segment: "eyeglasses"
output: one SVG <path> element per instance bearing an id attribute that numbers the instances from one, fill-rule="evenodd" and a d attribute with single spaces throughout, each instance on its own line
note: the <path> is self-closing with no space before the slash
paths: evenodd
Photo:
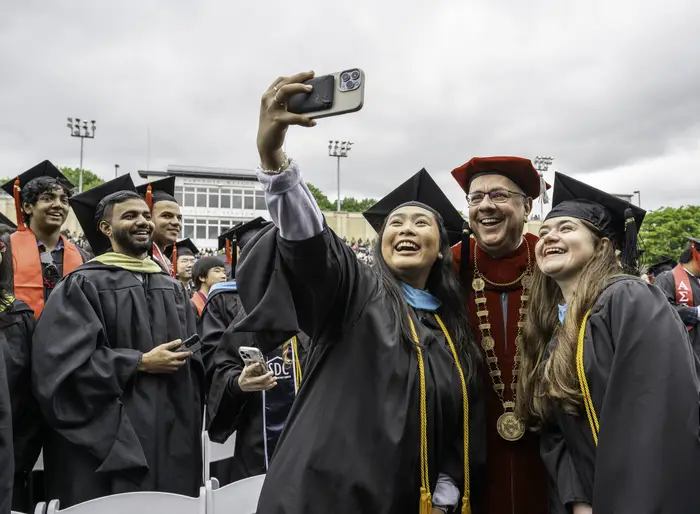
<path id="1" fill-rule="evenodd" d="M 526 199 L 526 195 L 515 191 L 505 190 L 500 189 L 485 193 L 481 192 L 470 193 L 466 197 L 468 205 L 471 206 L 479 205 L 483 201 L 486 196 L 488 196 L 491 202 L 498 204 L 506 203 L 514 195 L 522 196 Z"/>

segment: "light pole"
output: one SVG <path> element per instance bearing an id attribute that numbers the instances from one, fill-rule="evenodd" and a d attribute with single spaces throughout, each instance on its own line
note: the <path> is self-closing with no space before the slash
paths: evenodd
<path id="1" fill-rule="evenodd" d="M 118 171 L 120 167 L 119 163 L 114 165 L 115 171 L 115 178 L 119 177 L 118 176 Z"/>
<path id="2" fill-rule="evenodd" d="M 635 190 L 637 191 L 633 191 L 633 195 L 634 194 L 638 195 L 638 206 L 641 207 L 641 194 L 639 190 Z"/>
<path id="3" fill-rule="evenodd" d="M 80 157 L 79 180 L 79 193 L 83 193 L 83 144 L 85 138 L 92 139 L 95 137 L 96 124 L 95 120 L 90 120 L 91 127 L 88 126 L 88 120 L 83 120 L 81 125 L 81 118 L 69 118 L 67 120 L 67 127 L 70 129 L 72 137 L 79 137 L 81 142 L 80 147 Z"/>
<path id="4" fill-rule="evenodd" d="M 546 188 L 546 181 L 544 179 L 544 174 L 552 163 L 554 159 L 548 156 L 536 156 L 534 166 L 536 168 L 540 176 L 541 180 L 541 184 Z M 544 191 L 540 191 L 540 197 L 541 215 L 540 220 L 543 221 L 544 219 L 544 196 L 546 193 L 546 189 Z"/>
<path id="5" fill-rule="evenodd" d="M 329 141 L 328 150 L 328 155 L 337 158 L 337 211 L 341 212 L 340 182 L 340 159 L 347 157 L 353 143 L 348 141 Z"/>

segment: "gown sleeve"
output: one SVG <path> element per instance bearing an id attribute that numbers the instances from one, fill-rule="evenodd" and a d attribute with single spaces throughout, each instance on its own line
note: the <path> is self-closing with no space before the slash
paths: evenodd
<path id="1" fill-rule="evenodd" d="M 14 462 L 12 422 L 12 410 L 5 366 L 0 365 L 0 513 L 10 513 L 11 509 L 13 488 Z M 6 346 L 0 343 L 0 359 L 6 351 Z"/>
<path id="2" fill-rule="evenodd" d="M 66 277 L 51 294 L 34 333 L 32 353 L 32 386 L 42 412 L 49 426 L 70 442 L 87 450 L 101 463 L 96 472 L 132 470 L 147 471 L 147 463 L 141 445 L 122 404 L 121 397 L 134 377 L 142 355 L 138 350 L 124 348 L 110 348 L 106 339 L 98 292 L 92 284 L 79 274 L 74 273 Z"/>
<path id="3" fill-rule="evenodd" d="M 564 437 L 556 423 L 549 423 L 543 427 L 540 436 L 540 455 L 551 479 L 550 492 L 550 506 L 551 514 L 556 514 L 570 512 L 572 507 L 575 503 L 586 503 L 590 505 L 592 501 L 586 494 L 572 457 L 567 447 Z"/>
<path id="4" fill-rule="evenodd" d="M 663 292 L 668 300 L 673 306 L 680 316 L 684 323 L 690 325 L 694 325 L 698 323 L 698 307 L 676 304 L 676 295 L 675 280 L 672 271 L 667 271 L 658 276 L 654 281 L 654 285 L 658 286 Z"/>
<path id="5" fill-rule="evenodd" d="M 700 512 L 700 494 L 697 481 L 700 476 L 699 405 L 699 386 L 696 361 L 687 332 L 660 289 L 638 280 L 629 280 L 616 287 L 600 316 L 591 315 L 589 326 L 592 339 L 609 337 L 614 352 L 605 391 L 601 407 L 598 413 L 600 426 L 599 443 L 596 454 L 593 500 L 594 511 L 600 513 L 625 512 Z"/>
<path id="6" fill-rule="evenodd" d="M 251 319 L 256 318 L 256 325 L 245 323 L 246 330 L 256 332 L 264 331 L 270 326 L 280 326 L 281 320 L 294 320 L 297 326 L 285 326 L 283 341 L 301 330 L 315 340 L 317 335 L 330 328 L 338 333 L 355 320 L 371 295 L 377 291 L 378 283 L 369 267 L 359 262 L 352 250 L 325 224 L 313 196 L 308 192 L 296 163 L 292 162 L 289 168 L 280 174 L 272 176 L 259 172 L 258 176 L 265 190 L 267 206 L 277 232 L 266 230 L 254 238 L 255 244 L 248 243 L 242 253 L 237 274 L 242 302 Z M 266 345 L 265 351 L 271 350 L 272 346 Z"/>
<path id="7" fill-rule="evenodd" d="M 236 316 L 241 307 L 238 295 L 223 292 L 219 293 L 215 293 L 209 298 L 198 322 L 198 332 L 202 340 L 203 347 L 202 352 L 205 367 L 208 371 L 212 369 L 213 357 L 225 331 Z"/>
<path id="8" fill-rule="evenodd" d="M 243 392 L 238 386 L 238 380 L 244 365 L 238 353 L 239 346 L 254 346 L 252 334 L 237 332 L 226 330 L 214 350 L 206 372 L 208 393 L 207 412 L 207 430 L 212 441 L 223 443 L 237 430 L 241 415 L 250 395 Z M 232 326 L 246 315 L 241 308 L 233 321 Z"/>

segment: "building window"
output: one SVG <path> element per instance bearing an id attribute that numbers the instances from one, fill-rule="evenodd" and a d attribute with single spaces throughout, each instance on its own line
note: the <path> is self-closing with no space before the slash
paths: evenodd
<path id="1" fill-rule="evenodd" d="M 179 205 L 183 205 L 183 188 L 180 186 L 176 186 L 174 195 L 176 200 Z"/>
<path id="2" fill-rule="evenodd" d="M 205 188 L 199 188 L 201 189 L 197 189 L 196 200 L 196 207 L 205 208 L 207 207 L 207 189 Z"/>
<path id="3" fill-rule="evenodd" d="M 267 208 L 266 206 L 264 192 L 262 191 L 256 191 L 255 194 L 255 209 L 258 210 L 266 210 Z"/>
<path id="4" fill-rule="evenodd" d="M 194 207 L 195 205 L 195 189 L 192 187 L 187 187 L 187 185 L 184 189 L 184 206 L 189 207 Z"/>
<path id="5" fill-rule="evenodd" d="M 245 194 L 244 199 L 244 209 L 247 210 L 254 210 L 255 208 L 255 191 L 244 191 Z"/>
<path id="6" fill-rule="evenodd" d="M 219 208 L 219 193 L 218 188 L 209 188 L 209 207 L 212 208 Z"/>
<path id="7" fill-rule="evenodd" d="M 227 188 L 222 188 L 221 191 L 221 202 L 220 207 L 223 209 L 230 209 L 231 207 L 231 190 Z"/>
<path id="8" fill-rule="evenodd" d="M 194 222 L 193 220 L 189 220 L 184 223 L 184 229 L 183 238 L 194 238 L 195 228 Z"/>
<path id="9" fill-rule="evenodd" d="M 207 239 L 207 221 L 205 220 L 197 220 L 195 221 L 196 225 L 196 232 L 195 230 L 196 239 Z"/>
<path id="10" fill-rule="evenodd" d="M 208 233 L 208 239 L 215 239 L 218 237 L 219 233 L 219 221 L 217 220 L 209 220 Z"/>
<path id="11" fill-rule="evenodd" d="M 243 191 L 239 189 L 234 189 L 232 192 L 232 208 L 235 209 L 241 209 L 242 207 L 242 199 Z"/>

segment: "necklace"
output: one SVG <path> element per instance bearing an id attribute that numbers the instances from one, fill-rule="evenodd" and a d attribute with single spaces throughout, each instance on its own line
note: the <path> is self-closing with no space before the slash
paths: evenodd
<path id="1" fill-rule="evenodd" d="M 526 237 L 524 239 L 527 249 L 527 268 L 517 279 L 511 282 L 501 284 L 490 280 L 479 270 L 477 259 L 477 244 L 474 248 L 474 278 L 471 284 L 474 290 L 481 335 L 481 345 L 485 352 L 493 387 L 503 407 L 504 411 L 497 421 L 497 431 L 502 438 L 508 441 L 516 441 L 523 437 L 525 430 L 525 425 L 522 420 L 517 417 L 514 411 L 516 398 L 517 378 L 519 373 L 520 353 L 523 341 L 522 330 L 524 326 L 524 317 L 529 296 L 528 292 L 532 284 L 532 265 L 529 244 Z M 516 348 L 512 373 L 512 381 L 510 385 L 513 400 L 506 401 L 504 394 L 505 388 L 502 378 L 502 373 L 498 365 L 498 358 L 495 352 L 495 340 L 492 335 L 485 289 L 487 283 L 496 287 L 505 287 L 517 284 L 520 281 L 523 291 L 520 300 L 519 316 L 515 341 Z"/>

